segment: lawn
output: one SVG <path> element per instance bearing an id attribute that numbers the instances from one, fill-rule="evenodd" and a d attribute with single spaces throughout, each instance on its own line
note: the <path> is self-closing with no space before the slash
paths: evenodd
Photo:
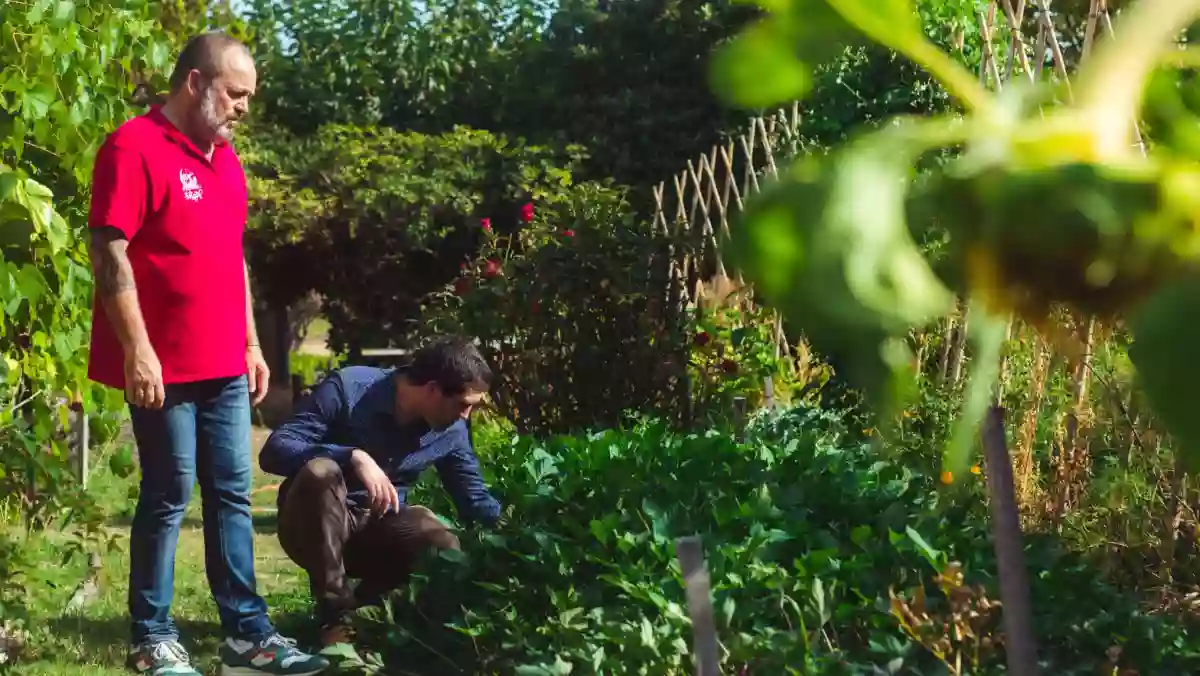
<path id="1" fill-rule="evenodd" d="M 101 466 L 90 487 L 111 509 L 110 526 L 118 533 L 122 549 L 104 557 L 100 595 L 76 614 L 63 612 L 86 573 L 86 561 L 78 560 L 61 567 L 55 548 L 66 536 L 53 533 L 35 535 L 33 555 L 49 564 L 31 571 L 31 614 L 29 647 L 34 653 L 32 661 L 24 661 L 15 672 L 24 676 L 104 676 L 129 673 L 123 666 L 128 637 L 128 616 L 126 606 L 128 525 L 135 502 L 130 491 L 136 479 L 119 480 Z M 255 552 L 258 583 L 281 630 L 310 646 L 315 634 L 305 576 L 284 554 L 275 535 L 274 503 L 278 478 L 255 469 Z M 201 503 L 197 489 L 184 522 L 177 553 L 174 612 L 186 648 L 194 655 L 196 666 L 206 673 L 216 673 L 216 650 L 221 638 L 216 607 L 210 595 L 203 565 L 204 550 L 200 513 Z M 256 429 L 254 438 L 260 443 L 265 432 Z"/>

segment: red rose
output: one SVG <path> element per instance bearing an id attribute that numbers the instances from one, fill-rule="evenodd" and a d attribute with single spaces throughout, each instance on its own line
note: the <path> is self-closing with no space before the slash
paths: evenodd
<path id="1" fill-rule="evenodd" d="M 738 371 L 738 363 L 732 360 L 727 359 L 722 362 L 722 369 L 725 373 L 730 374 L 736 374 Z"/>
<path id="2" fill-rule="evenodd" d="M 701 347 L 705 346 L 710 343 L 711 338 L 709 334 L 705 331 L 701 331 L 695 335 L 695 344 Z"/>
<path id="3" fill-rule="evenodd" d="M 462 277 L 456 280 L 454 287 L 456 295 L 460 296 L 465 296 L 471 289 L 471 279 L 464 277 Z"/>
<path id="4" fill-rule="evenodd" d="M 575 236 L 575 232 L 573 229 L 569 229 L 563 232 L 565 237 L 572 238 Z"/>
<path id="5" fill-rule="evenodd" d="M 482 218 L 480 222 L 482 230 L 489 233 L 492 232 L 492 226 L 490 218 Z"/>
<path id="6" fill-rule="evenodd" d="M 521 215 L 522 220 L 527 223 L 532 221 L 534 217 L 534 205 L 531 203 L 527 203 L 522 206 Z"/>
<path id="7" fill-rule="evenodd" d="M 499 261 L 495 259 L 491 259 L 486 262 L 484 273 L 489 278 L 495 277 L 501 273 L 501 265 Z"/>

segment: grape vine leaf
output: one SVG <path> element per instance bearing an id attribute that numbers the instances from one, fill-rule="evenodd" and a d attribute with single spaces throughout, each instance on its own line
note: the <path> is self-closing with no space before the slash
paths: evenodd
<path id="1" fill-rule="evenodd" d="M 54 90 L 51 86 L 45 83 L 41 83 L 34 87 L 23 91 L 21 95 L 22 105 L 22 114 L 25 119 L 31 121 L 45 118 L 56 98 Z"/>
<path id="2" fill-rule="evenodd" d="M 1200 469 L 1200 391 L 1195 387 L 1200 380 L 1200 362 L 1194 358 L 1195 347 L 1200 341 L 1200 273 L 1192 273 L 1164 285 L 1145 301 L 1132 318 L 1131 325 L 1133 341 L 1128 352 L 1151 406 L 1180 445 L 1177 451 L 1183 454 L 1184 465 L 1190 473 Z"/>

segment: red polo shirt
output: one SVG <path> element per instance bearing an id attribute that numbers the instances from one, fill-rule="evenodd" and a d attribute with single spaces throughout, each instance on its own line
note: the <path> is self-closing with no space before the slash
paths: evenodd
<path id="1" fill-rule="evenodd" d="M 125 233 L 140 306 L 151 343 L 162 366 L 164 383 L 173 384 L 246 374 L 246 294 L 243 265 L 243 237 L 247 215 L 247 186 L 241 163 L 229 143 L 218 144 L 210 161 L 156 108 L 126 122 L 106 139 L 95 161 L 89 226 L 114 227 Z M 124 355 L 98 295 L 94 302 L 89 378 L 113 388 L 124 389 Z"/>

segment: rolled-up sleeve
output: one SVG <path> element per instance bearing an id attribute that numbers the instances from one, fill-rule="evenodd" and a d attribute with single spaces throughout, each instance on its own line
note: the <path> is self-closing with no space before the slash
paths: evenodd
<path id="1" fill-rule="evenodd" d="M 325 442 L 329 431 L 343 413 L 347 405 L 340 379 L 334 374 L 322 381 L 311 394 L 301 399 L 290 419 L 274 430 L 265 443 L 259 457 L 259 463 L 262 470 L 269 473 L 286 477 L 294 476 L 311 460 L 322 457 L 331 458 L 344 468 L 348 463 L 355 447 Z"/>

